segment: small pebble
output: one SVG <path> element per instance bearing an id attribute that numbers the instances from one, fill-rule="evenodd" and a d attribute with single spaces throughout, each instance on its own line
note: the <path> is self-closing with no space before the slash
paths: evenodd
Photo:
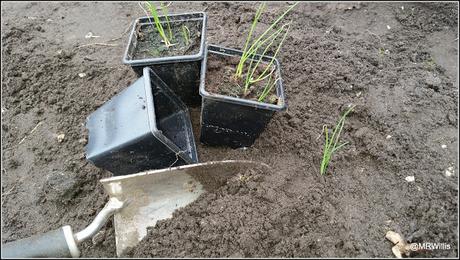
<path id="1" fill-rule="evenodd" d="M 81 78 L 86 77 L 86 73 L 80 73 L 77 75 Z"/>
<path id="2" fill-rule="evenodd" d="M 444 144 L 442 145 L 441 146 L 442 149 L 446 149 L 447 147 L 448 146 Z"/>
<path id="3" fill-rule="evenodd" d="M 89 33 L 85 35 L 86 40 L 87 39 L 92 38 L 97 38 L 101 36 L 98 36 L 95 35 L 91 32 L 89 32 Z"/>
<path id="4" fill-rule="evenodd" d="M 401 9 L 404 10 L 404 6 L 401 6 Z"/>
<path id="5" fill-rule="evenodd" d="M 435 90 L 439 90 L 442 84 L 442 80 L 438 77 L 435 75 L 430 74 L 425 78 L 425 82 L 427 85 Z"/>
<path id="6" fill-rule="evenodd" d="M 448 167 L 445 172 L 445 176 L 447 177 L 451 177 L 454 173 L 454 169 L 451 165 L 451 167 Z"/>
<path id="7" fill-rule="evenodd" d="M 356 95 L 356 97 L 360 97 L 362 93 L 363 92 L 358 92 Z"/>
<path id="8" fill-rule="evenodd" d="M 408 176 L 404 179 L 408 182 L 414 182 L 415 181 L 415 177 L 413 176 Z"/>
<path id="9" fill-rule="evenodd" d="M 58 135 L 57 136 L 57 141 L 60 143 L 64 140 L 65 136 L 65 134 L 60 134 Z"/>
<path id="10" fill-rule="evenodd" d="M 99 244 L 103 242 L 105 238 L 105 230 L 102 230 L 98 232 L 92 237 L 92 241 L 93 245 L 95 245 Z"/>
<path id="11" fill-rule="evenodd" d="M 387 24 L 387 29 L 390 30 L 392 28 L 388 25 Z"/>
<path id="12" fill-rule="evenodd" d="M 388 135 L 387 134 L 386 139 L 389 139 L 393 137 L 390 135 Z"/>

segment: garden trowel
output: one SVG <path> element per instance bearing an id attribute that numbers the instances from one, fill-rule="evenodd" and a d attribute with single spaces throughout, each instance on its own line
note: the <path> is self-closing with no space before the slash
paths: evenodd
<path id="1" fill-rule="evenodd" d="M 249 169 L 262 168 L 262 170 L 270 170 L 269 166 L 263 163 L 250 161 L 228 160 L 193 164 L 159 170 L 154 170 L 130 175 L 113 177 L 100 180 L 106 191 L 112 199 L 128 202 L 124 208 L 114 214 L 114 221 L 117 255 L 121 256 L 127 248 L 136 246 L 147 234 L 147 227 L 155 226 L 156 222 L 160 220 L 170 218 L 175 210 L 185 206 L 196 200 L 204 191 L 211 192 L 225 184 L 230 177 Z"/>
<path id="2" fill-rule="evenodd" d="M 98 214 L 90 225 L 81 231 L 74 233 L 71 227 L 67 225 L 56 230 L 8 243 L 2 245 L 2 258 L 60 257 L 80 257 L 80 252 L 77 245 L 92 237 L 104 226 L 107 219 L 114 214 L 114 223 L 117 255 L 121 256 L 127 248 L 136 246 L 147 234 L 147 227 L 154 226 L 158 220 L 170 218 L 175 210 L 185 206 L 196 200 L 203 192 L 207 191 L 211 192 L 225 184 L 230 177 L 249 169 L 255 169 L 270 170 L 269 166 L 262 163 L 248 161 L 228 160 L 193 164 L 171 168 L 147 171 L 139 173 L 102 179 L 101 182 L 110 198 L 106 205 Z"/>

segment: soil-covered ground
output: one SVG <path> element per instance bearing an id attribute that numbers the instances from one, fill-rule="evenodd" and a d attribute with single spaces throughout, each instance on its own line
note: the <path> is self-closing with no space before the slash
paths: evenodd
<path id="1" fill-rule="evenodd" d="M 276 115 L 252 147 L 236 150 L 198 145 L 200 161 L 227 159 L 247 159 L 265 162 L 274 168 L 272 173 L 246 172 L 243 178 L 232 178 L 227 185 L 177 212 L 175 218 L 160 222 L 130 255 L 137 256 L 253 256 L 392 257 L 392 243 L 384 238 L 388 230 L 398 231 L 412 242 L 440 242 L 449 244 L 452 249 L 428 251 L 418 256 L 458 256 L 458 7 L 458 3 L 301 3 L 285 18 L 292 20 L 291 31 L 279 55 L 289 110 Z M 84 153 L 86 141 L 85 120 L 88 115 L 136 79 L 135 73 L 121 62 L 131 22 L 144 14 L 136 3 L 44 2 L 36 3 L 1 3 L 2 72 L 2 243 L 30 236 L 69 224 L 77 231 L 88 225 L 107 200 L 98 179 L 112 175 L 86 162 Z M 181 3 L 170 5 L 170 12 L 206 11 L 208 15 L 208 43 L 241 49 L 257 7 L 254 3 Z M 355 110 L 347 119 L 342 136 L 349 144 L 334 156 L 327 175 L 321 176 L 319 172 L 323 141 L 323 125 L 333 125 L 348 104 L 356 104 Z M 116 255 L 113 225 L 110 221 L 95 237 L 80 246 L 84 257 L 111 257 Z M 260 33 L 286 8 L 287 2 L 269 3 L 256 33 Z M 199 130 L 199 109 L 192 109 L 194 130 Z M 97 37 L 85 37 L 90 32 Z"/>

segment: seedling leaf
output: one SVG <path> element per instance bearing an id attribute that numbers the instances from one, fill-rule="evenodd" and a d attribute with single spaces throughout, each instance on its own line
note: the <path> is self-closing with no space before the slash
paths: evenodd
<path id="1" fill-rule="evenodd" d="M 344 147 L 349 142 L 346 142 L 339 144 L 340 135 L 344 125 L 346 116 L 353 110 L 355 106 L 351 106 L 341 117 L 334 128 L 333 132 L 331 137 L 329 138 L 328 130 L 327 126 L 322 126 L 325 134 L 325 143 L 323 149 L 323 156 L 320 167 L 320 171 L 321 175 L 324 175 L 330 162 L 332 155 L 338 150 Z"/>

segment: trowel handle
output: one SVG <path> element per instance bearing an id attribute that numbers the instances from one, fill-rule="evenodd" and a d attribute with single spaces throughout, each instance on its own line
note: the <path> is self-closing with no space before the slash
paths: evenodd
<path id="1" fill-rule="evenodd" d="M 110 198 L 103 209 L 98 214 L 90 225 L 78 233 L 74 234 L 70 226 L 65 226 L 59 229 L 42 234 L 4 244 L 1 248 L 1 258 L 27 258 L 50 257 L 79 257 L 80 253 L 77 246 L 80 243 L 96 234 L 105 223 L 109 217 L 128 204 L 115 198 Z"/>
<path id="2" fill-rule="evenodd" d="M 76 243 L 70 226 L 64 226 L 64 227 L 42 234 L 37 235 L 5 244 L 1 248 L 1 258 L 29 258 L 52 257 L 79 257 L 80 253 Z"/>

